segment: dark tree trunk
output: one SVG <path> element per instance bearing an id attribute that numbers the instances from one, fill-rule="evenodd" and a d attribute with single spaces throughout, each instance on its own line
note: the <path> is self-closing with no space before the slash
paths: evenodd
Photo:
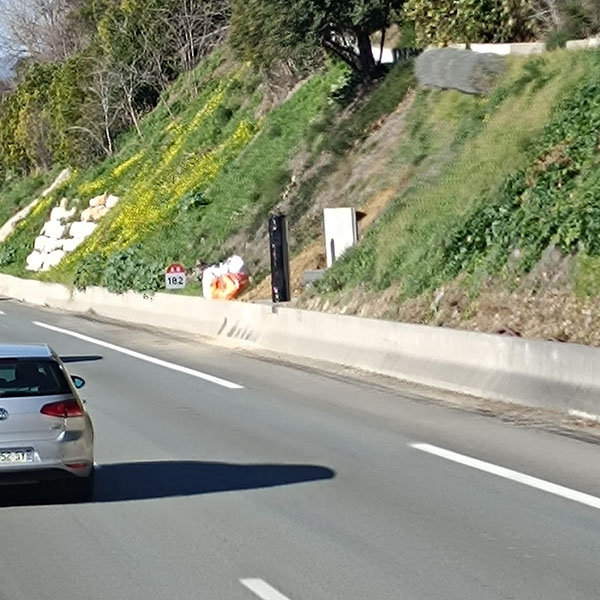
<path id="1" fill-rule="evenodd" d="M 357 30 L 356 34 L 358 46 L 359 60 L 361 73 L 365 81 L 372 81 L 376 70 L 376 63 L 373 54 L 372 45 L 370 37 L 366 30 Z"/>

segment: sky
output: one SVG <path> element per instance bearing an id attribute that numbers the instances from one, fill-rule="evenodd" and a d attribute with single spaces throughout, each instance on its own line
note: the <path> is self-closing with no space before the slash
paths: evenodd
<path id="1" fill-rule="evenodd" d="M 2 50 L 0 47 L 0 79 L 5 78 L 10 75 L 10 67 L 9 62 L 2 52 Z M 2 21 L 1 12 L 0 13 L 0 37 L 3 33 L 3 25 Z M 0 0 L 0 7 L 4 6 L 5 0 Z"/>
<path id="2" fill-rule="evenodd" d="M 5 12 L 3 9 L 11 5 L 11 0 L 0 0 L 0 80 L 11 76 L 15 61 L 13 51 L 13 58 L 8 58 L 3 49 L 2 44 L 3 37 L 6 38 L 6 32 L 7 30 L 3 22 L 3 17 Z M 21 0 L 23 6 L 27 6 L 32 0 Z M 15 49 L 13 43 L 13 50 Z"/>

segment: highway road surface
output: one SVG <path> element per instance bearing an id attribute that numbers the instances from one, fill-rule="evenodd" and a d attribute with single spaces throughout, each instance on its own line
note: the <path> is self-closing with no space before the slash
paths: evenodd
<path id="1" fill-rule="evenodd" d="M 101 354 L 104 360 L 69 366 L 88 381 L 83 394 L 95 424 L 98 485 L 93 503 L 70 505 L 25 492 L 0 488 L 0 600 L 520 600 L 591 600 L 600 599 L 600 445 L 536 428 L 519 427 L 490 417 L 413 398 L 381 386 L 237 353 L 167 332 L 142 330 L 0 301 L 0 342 L 47 342 L 62 354 Z"/>

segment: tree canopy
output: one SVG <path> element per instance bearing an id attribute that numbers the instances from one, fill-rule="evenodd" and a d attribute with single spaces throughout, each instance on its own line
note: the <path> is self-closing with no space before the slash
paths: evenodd
<path id="1" fill-rule="evenodd" d="M 294 61 L 299 64 L 309 64 L 319 59 L 321 53 L 325 52 L 345 62 L 366 80 L 372 79 L 377 69 L 372 50 L 371 35 L 378 31 L 386 31 L 395 15 L 402 7 L 404 0 L 233 0 L 233 9 L 231 38 L 233 46 L 241 57 L 267 69 L 278 61 Z"/>
<path id="2" fill-rule="evenodd" d="M 0 174 L 10 171 L 27 172 L 59 162 L 80 165 L 115 152 L 115 137 L 132 126 L 141 136 L 139 121 L 142 114 L 155 106 L 160 96 L 178 74 L 193 69 L 202 58 L 226 38 L 230 18 L 229 0 L 9 0 L 11 37 L 16 47 L 25 49 L 28 57 L 22 66 L 16 89 L 4 97 L 0 110 Z"/>
<path id="3" fill-rule="evenodd" d="M 462 43 L 487 42 L 515 42 L 529 40 L 532 34 L 532 0 L 406 0 L 405 17 L 414 22 L 418 39 L 423 44 L 446 44 L 452 42 Z"/>
<path id="4" fill-rule="evenodd" d="M 5 24 L 0 46 L 11 46 L 15 56 L 26 56 L 18 70 L 17 85 L 0 90 L 0 175 L 10 171 L 27 172 L 59 162 L 80 165 L 114 153 L 119 134 L 130 129 L 142 135 L 139 122 L 143 114 L 154 107 L 173 80 L 181 73 L 192 70 L 214 47 L 228 39 L 237 56 L 268 72 L 277 73 L 282 66 L 304 74 L 320 64 L 327 55 L 346 63 L 361 80 L 369 82 L 378 76 L 380 69 L 372 49 L 375 32 L 383 45 L 387 29 L 396 22 L 417 32 L 418 43 L 444 45 L 450 42 L 515 42 L 545 35 L 553 30 L 563 36 L 589 35 L 600 28 L 600 0 L 402 0 L 3 0 L 0 4 L 0 16 Z"/>

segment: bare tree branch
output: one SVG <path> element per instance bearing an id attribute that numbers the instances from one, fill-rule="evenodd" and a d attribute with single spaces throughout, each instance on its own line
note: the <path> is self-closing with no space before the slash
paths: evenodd
<path id="1" fill-rule="evenodd" d="M 89 128 L 81 126 L 72 126 L 67 129 L 67 131 L 79 131 L 87 134 L 103 149 L 107 156 L 110 156 L 110 151 L 106 146 L 103 139 L 99 136 L 93 131 Z"/>
<path id="2" fill-rule="evenodd" d="M 0 6 L 0 19 L 4 25 L 5 32 L 0 43 L 6 52 L 11 56 L 16 58 L 24 53 L 38 60 L 49 61 L 63 61 L 81 48 L 84 41 L 79 33 L 75 31 L 71 25 L 69 18 L 73 11 L 83 4 L 83 0 L 5 0 Z"/>

